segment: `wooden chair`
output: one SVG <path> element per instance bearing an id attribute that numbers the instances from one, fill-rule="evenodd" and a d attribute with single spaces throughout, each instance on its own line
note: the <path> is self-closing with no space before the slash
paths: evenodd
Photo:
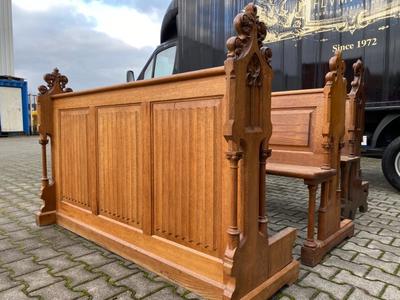
<path id="1" fill-rule="evenodd" d="M 346 100 L 346 113 L 345 130 L 344 145 L 341 151 L 341 187 L 342 217 L 347 218 L 354 219 L 357 211 L 366 212 L 368 208 L 367 198 L 369 185 L 367 181 L 362 180 L 360 163 L 361 155 L 361 148 L 362 136 L 364 131 L 365 105 L 364 82 L 364 67 L 362 61 L 358 60 L 353 66 L 354 75 L 354 79 L 351 84 L 352 88 Z"/>
<path id="2" fill-rule="evenodd" d="M 340 199 L 338 170 L 340 170 L 340 146 L 342 142 L 344 131 L 346 88 L 346 80 L 343 76 L 345 65 L 340 52 L 330 59 L 329 65 L 330 71 L 326 76 L 326 86 L 322 89 L 316 89 L 272 93 L 272 118 L 273 130 L 269 145 L 272 150 L 272 155 L 266 165 L 266 172 L 269 174 L 299 178 L 303 179 L 309 190 L 308 219 L 307 238 L 302 248 L 301 259 L 304 264 L 313 266 L 320 262 L 326 253 L 346 238 L 353 235 L 354 225 L 350 220 L 340 220 Z M 317 239 L 314 235 L 315 220 L 314 220 L 317 190 L 321 184 L 321 196 L 320 207 L 318 211 L 318 228 Z"/>
<path id="3" fill-rule="evenodd" d="M 65 87 L 68 79 L 56 70 L 44 77 L 48 86 L 39 87 L 40 136 L 43 162 L 42 197 L 44 204 L 37 215 L 37 224 L 43 225 L 56 223 L 101 245 L 112 251 L 180 284 L 209 299 L 266 299 L 283 286 L 297 280 L 300 265 L 292 256 L 292 249 L 296 236 L 296 229 L 288 228 L 269 238 L 267 232 L 267 221 L 264 208 L 265 168 L 271 131 L 271 86 L 272 70 L 269 64 L 270 50 L 261 46 L 266 34 L 266 26 L 256 18 L 256 7 L 250 3 L 233 21 L 239 35 L 228 40 L 228 56 L 223 67 L 80 92 L 71 92 Z M 53 182 L 48 180 L 46 154 L 48 135 L 51 139 Z"/>

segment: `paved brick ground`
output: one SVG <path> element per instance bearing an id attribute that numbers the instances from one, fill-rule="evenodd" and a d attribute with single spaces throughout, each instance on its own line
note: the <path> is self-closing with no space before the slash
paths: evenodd
<path id="1" fill-rule="evenodd" d="M 194 299 L 199 297 L 189 291 L 176 286 L 152 273 L 72 233 L 57 226 L 39 228 L 34 224 L 34 215 L 41 203 L 37 196 L 39 188 L 40 169 L 39 148 L 36 137 L 30 138 L 0 138 L 0 299 L 132 299 Z M 381 173 L 378 159 L 363 159 L 364 177 L 370 181 L 369 213 L 357 215 L 355 236 L 342 244 L 328 255 L 321 264 L 313 268 L 302 266 L 299 282 L 281 290 L 275 299 L 400 299 L 400 195 L 386 183 Z M 271 233 L 290 225 L 299 229 L 299 234 L 294 253 L 298 257 L 302 240 L 305 236 L 307 195 L 303 182 L 279 177 L 269 177 L 268 182 L 268 204 Z"/>

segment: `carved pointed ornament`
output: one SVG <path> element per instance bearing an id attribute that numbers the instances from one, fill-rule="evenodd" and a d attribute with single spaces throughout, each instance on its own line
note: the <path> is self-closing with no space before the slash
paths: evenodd
<path id="1" fill-rule="evenodd" d="M 326 85 L 336 83 L 338 79 L 343 80 L 344 75 L 345 71 L 345 63 L 342 57 L 342 52 L 337 50 L 334 56 L 330 58 L 329 63 L 329 71 L 326 75 L 325 80 L 326 78 Z"/>
<path id="2" fill-rule="evenodd" d="M 362 96 L 363 91 L 364 79 L 364 65 L 361 59 L 358 59 L 353 65 L 353 70 L 354 78 L 352 82 L 351 83 L 351 90 L 349 94 L 356 97 L 358 101 L 362 101 L 362 98 L 359 96 Z"/>
<path id="3" fill-rule="evenodd" d="M 234 20 L 234 26 L 238 35 L 232 37 L 228 39 L 227 43 L 227 47 L 228 51 L 227 58 L 232 58 L 237 60 L 243 58 L 246 54 L 249 49 L 252 45 L 252 32 L 256 26 L 257 34 L 257 43 L 259 48 L 261 52 L 265 58 L 268 64 L 270 64 L 272 53 L 271 49 L 263 45 L 263 41 L 265 38 L 267 33 L 267 29 L 265 23 L 260 21 L 257 15 L 257 7 L 253 3 L 249 3 L 245 8 L 244 12 L 237 15 Z"/>
<path id="4" fill-rule="evenodd" d="M 43 85 L 39 86 L 38 90 L 40 95 L 56 94 L 61 93 L 72 92 L 72 88 L 67 88 L 66 86 L 68 82 L 68 78 L 60 73 L 58 68 L 55 68 L 52 73 L 47 73 L 49 74 L 44 75 L 43 79 L 47 84 L 47 86 Z"/>

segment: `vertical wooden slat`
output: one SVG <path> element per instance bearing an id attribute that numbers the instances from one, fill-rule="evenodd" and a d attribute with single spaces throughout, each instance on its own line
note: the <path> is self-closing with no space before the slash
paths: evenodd
<path id="1" fill-rule="evenodd" d="M 176 209 L 175 202 L 174 186 L 175 168 L 174 156 L 175 152 L 175 146 L 174 139 L 175 141 L 174 122 L 174 109 L 169 109 L 167 114 L 168 118 L 167 125 L 167 137 L 168 152 L 166 158 L 168 161 L 168 173 L 170 174 L 170 178 L 168 186 L 168 197 L 166 213 L 167 217 L 166 227 L 167 227 L 166 231 L 170 236 L 174 231 L 175 220 L 174 215 L 174 210 Z"/>
<path id="2" fill-rule="evenodd" d="M 161 163 L 162 168 L 160 170 L 160 179 L 159 177 L 160 182 L 163 182 L 163 175 L 162 170 L 168 170 L 168 160 L 164 157 L 167 153 L 168 145 L 168 139 L 167 132 L 168 126 L 166 126 L 168 119 L 168 110 L 164 110 L 160 112 L 162 113 L 161 138 L 162 142 L 161 153 L 159 153 L 162 164 Z M 161 232 L 164 233 L 166 232 L 166 223 L 168 215 L 167 214 L 167 210 L 168 208 L 166 204 L 168 203 L 168 184 L 161 184 L 161 199 L 164 199 L 164 201 L 160 201 L 160 206 L 161 224 Z"/>
<path id="3" fill-rule="evenodd" d="M 89 194 L 92 212 L 93 214 L 98 215 L 97 190 L 98 183 L 97 182 L 97 164 L 98 154 L 96 150 L 97 129 L 96 122 L 97 124 L 96 107 L 90 107 L 89 111 L 88 128 L 87 132 L 88 140 L 88 184 Z"/>
<path id="4" fill-rule="evenodd" d="M 175 155 L 175 162 L 177 167 L 176 170 L 176 176 L 175 185 L 177 204 L 177 209 L 175 210 L 176 226 L 174 231 L 175 233 L 175 237 L 180 237 L 183 235 L 182 230 L 183 225 L 182 222 L 182 204 L 183 200 L 182 198 L 183 180 L 183 176 L 182 172 L 183 168 L 183 161 L 182 163 L 183 155 L 183 147 L 177 147 Z M 183 114 L 176 114 L 176 118 L 175 122 L 176 126 L 176 135 L 174 140 L 174 144 L 177 145 L 183 140 Z"/>
<path id="5" fill-rule="evenodd" d="M 155 145 L 159 145 L 160 148 L 153 146 L 153 151 L 154 169 L 155 169 L 154 173 L 156 184 L 156 191 L 155 195 L 156 199 L 162 198 L 162 182 L 160 174 L 162 170 L 162 162 L 158 159 L 162 154 L 162 131 L 160 134 L 160 130 L 162 122 L 162 112 L 158 110 L 155 110 L 154 115 L 155 120 L 156 124 L 154 125 L 156 129 L 154 135 Z M 161 204 L 159 201 L 155 201 L 155 205 L 156 211 L 155 210 L 156 220 L 156 228 L 160 233 L 162 230 L 161 226 L 162 220 L 162 215 Z"/>
<path id="6" fill-rule="evenodd" d="M 185 108 L 182 115 L 183 123 L 182 128 L 183 132 L 182 141 L 182 167 L 183 171 L 182 178 L 183 191 L 182 196 L 183 199 L 181 215 L 182 217 L 181 229 L 182 235 L 182 240 L 186 240 L 189 235 L 189 224 L 190 220 L 189 211 L 189 201 L 186 200 L 190 198 L 190 170 L 190 156 L 189 152 L 190 148 L 190 109 Z"/>
<path id="7" fill-rule="evenodd" d="M 190 174 L 189 172 L 190 184 L 189 219 L 189 232 L 188 239 L 189 237 L 189 242 L 193 242 L 195 238 L 195 229 L 196 231 L 195 225 L 197 222 L 196 214 L 197 202 L 196 179 L 197 160 L 195 159 L 196 155 L 196 140 L 197 136 L 195 119 L 196 113 L 195 115 L 195 111 L 192 107 L 190 110 L 190 118 L 191 140 L 191 144 L 190 155 L 189 155 L 192 159 L 190 165 Z"/>
<path id="8" fill-rule="evenodd" d="M 151 162 L 155 154 L 151 144 L 152 133 L 151 128 L 151 103 L 143 103 L 141 107 L 141 112 L 142 118 L 137 118 L 136 120 L 141 126 L 142 137 L 138 139 L 141 143 L 142 147 L 138 149 L 139 156 L 142 160 L 142 177 L 136 175 L 136 182 L 138 183 L 140 177 L 142 189 L 140 193 L 136 193 L 143 199 L 139 216 L 143 213 L 143 217 L 141 217 L 141 222 L 143 227 L 143 231 L 145 234 L 152 235 L 154 230 L 153 226 L 154 214 L 153 191 L 152 188 L 152 175 L 153 177 L 151 166 Z"/>
<path id="9" fill-rule="evenodd" d="M 206 196 L 207 190 L 206 183 L 208 174 L 206 174 L 207 152 L 208 145 L 210 141 L 206 139 L 206 131 L 207 127 L 206 118 L 206 107 L 199 108 L 199 143 L 200 149 L 198 150 L 200 155 L 199 160 L 199 176 L 198 176 L 200 183 L 198 195 L 199 196 L 198 211 L 199 218 L 198 231 L 198 244 L 202 244 L 206 247 L 205 235 L 207 231 L 206 226 L 210 225 L 205 222 L 205 216 L 207 215 L 206 208 Z"/>
<path id="10" fill-rule="evenodd" d="M 214 182 L 215 171 L 214 166 L 214 150 L 216 141 L 215 140 L 214 133 L 215 125 L 214 121 L 215 107 L 206 107 L 207 112 L 206 115 L 211 117 L 207 118 L 206 131 L 207 141 L 212 141 L 206 143 L 207 148 L 206 152 L 207 154 L 205 162 L 205 170 L 207 171 L 205 181 L 206 181 L 205 185 L 208 189 L 209 195 L 205 194 L 205 199 L 209 198 L 210 196 L 215 197 L 214 192 L 215 189 Z M 207 247 L 213 247 L 213 239 L 214 217 L 214 211 L 213 202 L 209 201 L 205 201 L 205 206 L 204 220 L 205 224 L 208 224 L 204 232 L 205 236 L 205 243 Z"/>

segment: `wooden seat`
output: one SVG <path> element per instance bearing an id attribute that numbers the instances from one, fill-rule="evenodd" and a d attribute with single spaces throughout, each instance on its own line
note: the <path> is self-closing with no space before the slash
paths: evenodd
<path id="1" fill-rule="evenodd" d="M 344 132 L 344 120 L 346 92 L 346 81 L 344 77 L 344 62 L 341 57 L 341 53 L 337 53 L 329 62 L 330 71 L 326 76 L 326 84 L 324 89 L 318 89 L 278 92 L 272 94 L 272 123 L 273 127 L 270 145 L 272 151 L 271 156 L 266 165 L 266 173 L 275 175 L 299 178 L 303 179 L 309 190 L 308 221 L 307 238 L 302 248 L 301 259 L 304 264 L 313 266 L 320 262 L 326 253 L 346 238 L 352 236 L 354 231 L 354 224 L 348 220 L 341 221 L 340 212 L 339 183 L 337 170 L 340 170 L 340 147 L 342 143 Z M 318 211 L 318 232 L 316 238 L 314 232 L 315 219 L 314 219 L 317 189 L 321 183 L 321 196 L 320 207 Z"/>
<path id="2" fill-rule="evenodd" d="M 290 177 L 303 179 L 307 182 L 314 182 L 315 184 L 319 184 L 323 182 L 328 180 L 332 176 L 336 175 L 336 169 L 329 169 L 325 170 L 318 167 L 305 166 L 288 164 L 278 163 L 267 163 L 266 166 L 267 173 L 273 175 Z"/>
<path id="3" fill-rule="evenodd" d="M 369 209 L 367 199 L 368 195 L 369 183 L 362 180 L 361 163 L 360 164 L 361 154 L 361 143 L 364 130 L 365 103 L 364 84 L 364 67 L 362 61 L 358 60 L 353 66 L 354 78 L 351 84 L 352 88 L 347 97 L 346 104 L 346 111 L 345 134 L 343 147 L 341 150 L 341 195 L 342 207 L 341 214 L 343 218 L 347 218 L 354 219 L 357 211 L 365 212 Z"/>
<path id="4" fill-rule="evenodd" d="M 65 87 L 68 80 L 56 70 L 45 76 L 46 85 L 39 88 L 40 142 L 42 146 L 43 173 L 41 197 L 44 203 L 37 215 L 37 224 L 42 225 L 56 223 L 101 245 L 209 299 L 267 299 L 282 287 L 295 281 L 299 272 L 299 262 L 291 257 L 296 234 L 295 228 L 288 228 L 273 236 L 268 236 L 268 224 L 265 211 L 265 166 L 271 129 L 270 110 L 272 69 L 269 63 L 272 54 L 261 43 L 266 34 L 266 26 L 256 18 L 256 7 L 251 3 L 234 19 L 238 36 L 228 39 L 228 56 L 223 67 L 80 92 L 70 92 Z M 46 147 L 50 135 L 54 182 L 49 181 L 47 174 Z"/>

